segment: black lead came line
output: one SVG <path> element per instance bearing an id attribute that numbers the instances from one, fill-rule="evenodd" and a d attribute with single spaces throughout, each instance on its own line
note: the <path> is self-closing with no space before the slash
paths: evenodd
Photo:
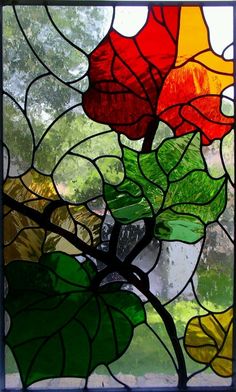
<path id="1" fill-rule="evenodd" d="M 83 49 L 79 47 L 67 38 L 58 27 L 54 21 L 50 13 L 47 5 L 45 5 L 45 9 L 48 17 L 51 23 L 55 29 L 64 40 L 70 45 L 74 48 L 82 53 L 87 57 L 88 57 L 88 53 L 86 53 Z M 69 83 L 71 84 L 74 83 L 75 81 L 73 82 L 73 81 Z"/>
<path id="2" fill-rule="evenodd" d="M 78 93 L 79 93 L 79 90 L 74 87 L 70 85 L 70 82 L 66 82 L 54 73 L 43 61 L 38 55 L 37 53 L 31 44 L 22 26 L 17 13 L 15 5 L 13 5 L 14 14 L 21 32 L 22 33 L 24 38 L 30 49 L 39 62 L 48 72 L 60 82 L 71 89 L 72 89 Z"/>

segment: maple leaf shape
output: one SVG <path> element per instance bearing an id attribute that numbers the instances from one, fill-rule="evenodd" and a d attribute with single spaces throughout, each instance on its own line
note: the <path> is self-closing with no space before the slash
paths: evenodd
<path id="1" fill-rule="evenodd" d="M 90 86 L 83 98 L 83 107 L 88 116 L 98 122 L 108 124 L 117 132 L 122 133 L 131 139 L 139 139 L 146 136 L 156 130 L 159 120 L 167 123 L 178 136 L 197 130 L 201 131 L 203 144 L 210 144 L 213 140 L 221 138 L 231 130 L 233 122 L 233 118 L 224 115 L 221 110 L 222 94 L 223 90 L 233 84 L 233 63 L 215 54 L 210 47 L 207 27 L 203 16 L 201 7 L 164 7 L 154 6 L 149 9 L 147 21 L 141 30 L 133 37 L 124 37 L 113 28 L 105 38 L 89 56 L 90 66 L 89 72 Z"/>
<path id="2" fill-rule="evenodd" d="M 83 97 L 83 107 L 88 116 L 98 122 L 109 124 L 113 130 L 123 133 L 131 139 L 138 139 L 144 137 L 157 120 L 156 111 L 158 98 L 165 78 L 175 61 L 180 7 L 163 7 L 155 6 L 150 8 L 146 24 L 134 37 L 124 37 L 113 29 L 89 56 L 90 66 L 89 71 L 90 87 Z"/>

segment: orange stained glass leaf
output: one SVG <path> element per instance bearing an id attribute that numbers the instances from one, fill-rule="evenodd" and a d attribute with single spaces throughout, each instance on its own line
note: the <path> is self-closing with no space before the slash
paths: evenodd
<path id="1" fill-rule="evenodd" d="M 157 109 L 157 115 L 172 128 L 178 136 L 199 129 L 202 133 L 202 142 L 207 145 L 214 140 L 221 138 L 232 129 L 233 118 L 224 116 L 221 110 L 220 96 L 225 89 L 233 84 L 233 62 L 222 58 L 214 53 L 210 46 L 207 27 L 200 7 L 181 7 L 180 26 L 177 55 L 175 66 L 168 75 L 164 83 L 159 99 Z M 196 111 L 191 108 L 185 108 L 196 98 L 205 100 L 207 96 L 209 105 L 203 105 L 199 104 L 200 108 L 198 117 Z M 216 105 L 215 94 L 219 97 Z"/>
<path id="2" fill-rule="evenodd" d="M 177 55 L 176 62 L 175 66 L 180 66 L 194 56 L 195 54 L 200 52 L 209 48 L 208 37 L 208 32 L 206 27 L 200 7 L 181 7 L 180 23 Z"/>
<path id="3" fill-rule="evenodd" d="M 206 315 L 192 318 L 187 325 L 184 340 L 185 349 L 192 359 L 199 363 L 209 364 L 213 371 L 220 376 L 224 377 L 228 377 L 232 376 L 232 340 L 233 330 L 232 326 L 233 318 L 233 310 L 232 307 L 221 313 L 210 313 Z"/>
<path id="4" fill-rule="evenodd" d="M 191 59 L 195 59 L 207 67 L 218 72 L 228 73 L 232 75 L 233 71 L 233 63 L 234 62 L 222 59 L 219 55 L 215 54 L 210 46 L 208 27 L 204 18 L 203 12 L 200 7 L 181 7 L 180 24 L 177 55 L 175 64 L 175 68 L 181 66 Z"/>
<path id="5" fill-rule="evenodd" d="M 198 62 L 204 65 L 210 70 L 228 75 L 232 75 L 233 73 L 233 62 L 230 60 L 226 60 L 220 56 L 215 54 L 210 50 L 206 51 L 206 52 L 198 54 L 194 59 Z M 226 78 L 225 81 L 230 79 Z"/>

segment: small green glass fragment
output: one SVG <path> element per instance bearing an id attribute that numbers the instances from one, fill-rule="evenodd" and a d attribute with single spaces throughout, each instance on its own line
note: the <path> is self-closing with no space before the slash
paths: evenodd
<path id="1" fill-rule="evenodd" d="M 182 241 L 188 243 L 194 243 L 199 240 L 204 236 L 205 231 L 204 226 L 200 220 L 195 217 L 190 215 L 178 214 L 168 209 L 158 215 L 156 219 L 156 223 L 154 231 L 155 237 L 161 240 L 174 241 Z"/>
<path id="2" fill-rule="evenodd" d="M 123 183 L 118 186 L 117 189 L 120 192 L 126 192 L 130 194 L 130 195 L 135 197 L 140 196 L 142 195 L 142 191 L 140 187 L 134 182 L 131 180 L 127 178 L 123 181 Z M 108 186 L 106 188 L 111 190 L 113 188 Z"/>
<path id="3" fill-rule="evenodd" d="M 152 215 L 149 203 L 147 201 L 143 196 L 138 197 L 134 197 L 127 193 L 123 192 L 119 192 L 116 188 L 109 185 L 105 185 L 104 189 L 105 197 L 114 218 L 123 223 L 124 224 L 128 224 L 146 217 L 151 217 Z M 119 187 L 118 190 L 123 189 Z"/>

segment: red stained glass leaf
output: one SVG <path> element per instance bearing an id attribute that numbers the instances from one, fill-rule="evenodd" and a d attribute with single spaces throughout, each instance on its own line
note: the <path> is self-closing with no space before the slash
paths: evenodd
<path id="1" fill-rule="evenodd" d="M 176 54 L 176 45 L 175 41 L 178 29 L 179 10 L 176 6 L 163 13 L 161 7 L 152 7 L 146 24 L 135 37 L 124 37 L 112 29 L 109 34 L 93 52 L 90 56 L 90 68 L 89 72 L 90 82 L 90 89 L 84 94 L 83 103 L 84 109 L 89 116 L 96 121 L 108 124 L 116 131 L 123 133 L 132 139 L 138 139 L 145 136 L 148 128 L 155 118 L 157 101 L 164 79 L 174 63 Z"/>

